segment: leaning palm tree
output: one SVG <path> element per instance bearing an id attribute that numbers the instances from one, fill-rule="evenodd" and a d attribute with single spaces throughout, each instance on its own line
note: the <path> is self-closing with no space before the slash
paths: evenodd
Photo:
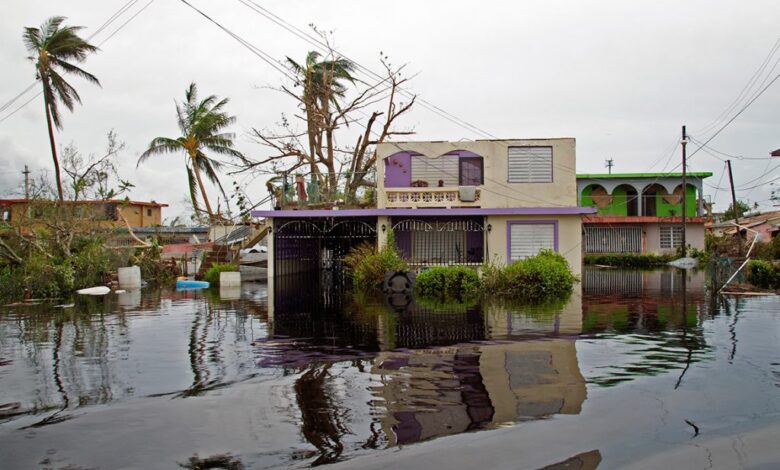
<path id="1" fill-rule="evenodd" d="M 187 155 L 186 166 L 191 202 L 196 213 L 201 211 L 198 202 L 198 193 L 200 193 L 210 221 L 214 221 L 217 215 L 212 209 L 202 177 L 202 173 L 225 194 L 216 172 L 220 168 L 222 163 L 204 154 L 206 150 L 216 154 L 234 157 L 244 160 L 243 154 L 234 149 L 234 134 L 221 132 L 236 121 L 235 117 L 227 114 L 223 109 L 228 102 L 227 98 L 219 100 L 214 94 L 198 102 L 196 83 L 191 83 L 185 94 L 186 101 L 176 104 L 177 122 L 182 135 L 176 138 L 164 137 L 157 137 L 152 140 L 148 149 L 139 157 L 138 166 L 152 155 L 183 152 Z"/>
<path id="2" fill-rule="evenodd" d="M 321 60 L 321 54 L 316 51 L 311 51 L 307 54 L 304 64 L 300 64 L 291 58 L 287 57 L 288 64 L 296 76 L 296 85 L 303 87 L 300 95 L 287 91 L 301 101 L 306 115 L 307 134 L 309 147 L 309 154 L 313 159 L 322 141 L 321 133 L 331 126 L 331 104 L 340 111 L 339 99 L 345 96 L 347 88 L 344 82 L 354 83 L 355 79 L 352 74 L 355 68 L 354 64 L 347 59 L 338 57 L 331 60 Z M 322 179 L 319 168 L 313 160 L 310 164 L 311 176 Z M 327 182 L 329 188 L 333 189 L 336 183 L 335 175 L 331 174 L 321 182 Z"/>
<path id="3" fill-rule="evenodd" d="M 66 17 L 55 16 L 49 19 L 38 28 L 26 27 L 23 34 L 23 40 L 27 49 L 31 55 L 27 58 L 34 62 L 36 67 L 36 79 L 41 81 L 42 85 L 47 123 L 59 199 L 64 200 L 63 191 L 52 123 L 58 129 L 62 128 L 58 104 L 60 102 L 73 112 L 75 102 L 82 103 L 79 94 L 62 76 L 62 72 L 77 75 L 97 85 L 101 85 L 96 77 L 73 64 L 83 62 L 89 53 L 94 52 L 98 49 L 76 34 L 84 27 L 62 25 Z"/>
<path id="4" fill-rule="evenodd" d="M 344 80 L 354 83 L 356 79 L 352 76 L 355 66 L 351 61 L 343 58 L 337 58 L 333 60 L 319 60 L 321 56 L 318 51 L 310 51 L 307 55 L 303 66 L 287 56 L 290 67 L 297 76 L 297 83 L 303 87 L 303 93 L 304 101 L 311 100 L 317 100 L 320 106 L 326 106 L 328 101 L 338 107 L 338 99 L 344 97 L 347 89 Z"/>

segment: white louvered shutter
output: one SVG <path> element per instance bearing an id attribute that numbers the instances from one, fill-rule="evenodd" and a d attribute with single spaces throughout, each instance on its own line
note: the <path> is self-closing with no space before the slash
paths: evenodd
<path id="1" fill-rule="evenodd" d="M 429 187 L 438 187 L 438 180 L 442 180 L 444 186 L 458 186 L 459 170 L 458 164 L 459 160 L 457 156 L 444 156 L 437 158 L 430 158 L 423 156 L 411 156 L 412 181 L 426 181 Z"/>
<path id="2" fill-rule="evenodd" d="M 552 224 L 516 224 L 510 225 L 510 262 L 529 257 L 538 254 L 541 250 L 546 249 L 555 250 L 555 226 Z"/>
<path id="3" fill-rule="evenodd" d="M 552 147 L 508 147 L 508 183 L 541 183 L 553 181 L 552 151 Z"/>

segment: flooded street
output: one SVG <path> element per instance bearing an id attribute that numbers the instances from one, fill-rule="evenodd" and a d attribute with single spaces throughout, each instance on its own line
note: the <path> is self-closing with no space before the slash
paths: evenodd
<path id="1" fill-rule="evenodd" d="M 307 467 L 329 463 L 338 468 L 630 468 L 770 468 L 780 464 L 780 453 L 775 442 L 780 429 L 780 297 L 711 297 L 705 273 L 656 272 L 587 270 L 571 298 L 541 307 L 516 307 L 489 303 L 467 307 L 406 304 L 395 299 L 359 299 L 312 287 L 311 280 L 289 281 L 269 299 L 265 285 L 245 284 L 240 292 L 144 291 L 78 300 L 73 308 L 56 307 L 56 303 L 0 307 L 0 459 L 3 468 L 252 468 Z"/>

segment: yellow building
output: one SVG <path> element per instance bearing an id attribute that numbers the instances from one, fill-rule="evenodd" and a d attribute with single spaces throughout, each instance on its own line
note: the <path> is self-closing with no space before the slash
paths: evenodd
<path id="1" fill-rule="evenodd" d="M 30 226 L 40 223 L 48 218 L 53 218 L 65 211 L 70 211 L 71 215 L 99 222 L 101 226 L 106 228 L 123 227 L 146 227 L 159 226 L 162 221 L 161 209 L 169 205 L 162 203 L 124 200 L 70 201 L 64 201 L 61 205 L 53 201 L 18 199 L 0 199 L 0 223 L 7 226 Z"/>

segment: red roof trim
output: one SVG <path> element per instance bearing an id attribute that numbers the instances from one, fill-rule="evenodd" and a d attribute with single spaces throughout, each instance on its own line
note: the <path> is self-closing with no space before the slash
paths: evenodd
<path id="1" fill-rule="evenodd" d="M 75 203 L 80 204 L 102 204 L 107 203 L 126 204 L 140 206 L 167 207 L 170 205 L 164 203 L 137 201 L 113 200 L 92 200 L 74 201 L 66 200 L 65 203 L 71 204 Z M 27 199 L 0 199 L 0 205 L 19 204 L 24 204 L 30 201 Z"/>

